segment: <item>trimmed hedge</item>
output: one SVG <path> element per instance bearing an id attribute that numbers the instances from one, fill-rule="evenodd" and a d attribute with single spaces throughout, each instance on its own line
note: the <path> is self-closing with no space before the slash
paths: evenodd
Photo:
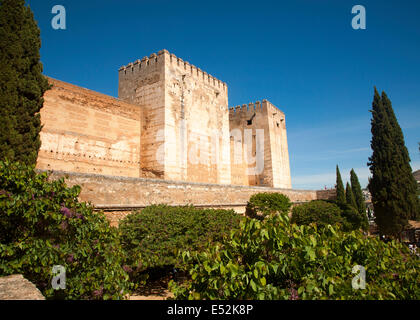
<path id="1" fill-rule="evenodd" d="M 122 244 L 128 258 L 127 264 L 132 270 L 131 276 L 135 278 L 144 272 L 156 268 L 178 267 L 183 260 L 177 258 L 178 251 L 189 250 L 187 251 L 201 250 L 209 242 L 219 241 L 233 229 L 238 227 L 240 217 L 232 210 L 199 209 L 192 207 L 172 207 L 164 205 L 153 205 L 127 216 L 119 224 Z"/>
<path id="2" fill-rule="evenodd" d="M 46 298 L 73 299 L 122 299 L 128 292 L 130 284 L 128 274 L 121 268 L 124 261 L 123 252 L 116 229 L 111 227 L 103 214 L 94 212 L 91 206 L 77 200 L 80 190 L 79 186 L 68 188 L 63 179 L 48 182 L 48 173 L 37 174 L 33 167 L 7 162 L 0 162 L 0 276 L 19 273 L 37 286 Z M 66 267 L 66 288 L 62 290 L 53 290 L 51 283 L 53 277 L 52 269 L 56 264 Z"/>

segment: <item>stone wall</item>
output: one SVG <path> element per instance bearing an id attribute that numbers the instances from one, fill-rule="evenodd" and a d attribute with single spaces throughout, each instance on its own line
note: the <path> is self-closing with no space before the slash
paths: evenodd
<path id="1" fill-rule="evenodd" d="M 316 191 L 317 195 L 317 199 L 328 200 L 336 200 L 336 190 L 335 188 L 333 189 L 318 190 Z"/>
<path id="2" fill-rule="evenodd" d="M 327 197 L 326 193 L 313 190 L 299 190 L 263 187 L 195 183 L 155 179 L 120 177 L 89 174 L 58 172 L 53 172 L 50 178 L 55 179 L 66 176 L 66 181 L 69 186 L 78 184 L 83 188 L 80 197 L 80 201 L 90 201 L 96 208 L 108 211 L 110 220 L 117 220 L 133 210 L 140 209 L 152 204 L 185 205 L 192 205 L 200 207 L 233 209 L 239 213 L 243 213 L 248 200 L 254 194 L 262 192 L 276 192 L 286 194 L 295 204 Z"/>
<path id="3" fill-rule="evenodd" d="M 41 110 L 41 121 L 44 126 L 40 134 L 42 143 L 37 162 L 37 168 L 47 170 L 59 170 L 77 172 L 92 173 L 121 176 L 139 177 L 140 167 L 140 125 L 141 115 L 139 106 L 132 105 L 111 97 L 67 83 L 49 78 L 49 82 L 53 85 L 52 89 L 46 92 L 44 106 Z"/>

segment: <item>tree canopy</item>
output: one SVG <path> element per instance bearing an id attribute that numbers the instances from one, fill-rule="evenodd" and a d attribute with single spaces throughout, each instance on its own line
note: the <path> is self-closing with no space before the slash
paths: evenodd
<path id="1" fill-rule="evenodd" d="M 381 234 L 390 236 L 399 237 L 408 224 L 408 220 L 413 219 L 418 219 L 420 207 L 416 192 L 417 186 L 412 173 L 408 151 L 405 145 L 403 134 L 393 110 L 391 102 L 384 91 L 381 97 L 375 87 L 371 111 L 372 115 L 371 126 L 372 137 L 371 146 L 373 152 L 369 160 L 368 164 L 372 174 L 368 187 L 372 197 L 372 202 L 374 207 L 376 223 Z"/>
<path id="2" fill-rule="evenodd" d="M 0 159 L 8 159 L 12 161 L 17 161 L 27 164 L 35 164 L 41 143 L 39 135 L 41 128 L 40 111 L 44 102 L 43 97 L 44 93 L 49 87 L 48 80 L 42 74 L 42 67 L 39 50 L 41 46 L 40 31 L 34 19 L 32 11 L 26 6 L 24 0 L 0 0 L 0 7 L 0 118 L 2 124 L 0 128 Z"/>

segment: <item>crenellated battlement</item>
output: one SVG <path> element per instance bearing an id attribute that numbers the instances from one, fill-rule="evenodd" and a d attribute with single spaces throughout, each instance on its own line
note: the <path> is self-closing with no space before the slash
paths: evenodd
<path id="1" fill-rule="evenodd" d="M 234 106 L 229 108 L 229 115 L 233 117 L 235 116 L 246 115 L 249 113 L 260 112 L 264 112 L 264 110 L 267 110 L 267 103 L 268 101 L 264 99 L 262 102 L 258 101 L 254 103 L 250 103 L 241 105 Z"/>
<path id="2" fill-rule="evenodd" d="M 180 58 L 175 55 L 164 50 L 169 54 L 169 63 L 173 66 L 180 67 L 189 74 L 194 77 L 204 82 L 216 87 L 227 89 L 227 84 L 213 76 L 202 70 L 196 66 Z"/>
<path id="3" fill-rule="evenodd" d="M 137 71 L 146 70 L 157 65 L 166 61 L 169 65 L 180 67 L 193 77 L 215 87 L 222 88 L 227 91 L 227 84 L 197 67 L 169 52 L 165 48 L 157 53 L 153 53 L 148 57 L 144 57 L 140 60 L 136 60 L 136 61 L 120 67 L 119 70 L 120 75 L 122 74 L 127 75 L 129 72 L 134 73 Z"/>
<path id="4" fill-rule="evenodd" d="M 134 62 L 132 62 L 127 65 L 121 66 L 119 69 L 119 73 L 124 72 L 124 74 L 127 74 L 127 72 L 135 72 L 135 71 L 148 69 L 151 67 L 153 67 L 159 63 L 163 62 L 164 64 L 165 59 L 164 55 L 165 53 L 169 54 L 166 50 L 162 50 L 157 53 L 159 54 L 153 53 L 148 57 L 146 56 L 141 59 L 142 60 L 139 59 Z"/>
<path id="5" fill-rule="evenodd" d="M 248 114 L 252 114 L 255 112 L 263 113 L 267 113 L 269 109 L 275 110 L 279 112 L 284 116 L 284 114 L 282 111 L 265 99 L 264 99 L 260 102 L 261 101 L 254 102 L 256 103 L 251 103 L 240 105 L 229 107 L 229 115 L 232 117 L 241 117 L 239 116 L 244 115 L 248 116 Z"/>

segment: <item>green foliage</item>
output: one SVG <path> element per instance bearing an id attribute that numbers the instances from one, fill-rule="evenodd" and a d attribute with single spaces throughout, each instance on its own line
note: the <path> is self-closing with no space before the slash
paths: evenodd
<path id="1" fill-rule="evenodd" d="M 367 231 L 369 226 L 367 218 L 359 213 L 357 209 L 353 206 L 346 204 L 337 204 L 339 207 L 341 211 L 341 216 L 343 219 L 343 230 L 346 231 L 357 230 L 361 229 L 365 231 Z"/>
<path id="2" fill-rule="evenodd" d="M 375 214 L 375 221 L 379 228 L 380 234 L 396 237 L 400 237 L 402 231 L 407 227 L 409 219 L 418 219 L 420 212 L 420 204 L 417 195 L 417 186 L 413 176 L 410 164 L 410 160 L 402 132 L 395 115 L 390 101 L 384 92 L 381 97 L 375 87 L 374 97 L 372 105 L 372 113 L 371 128 L 372 136 L 371 145 L 373 152 L 368 164 L 372 174 L 368 187 L 370 191 Z"/>
<path id="3" fill-rule="evenodd" d="M 294 207 L 292 211 L 292 223 L 295 223 L 299 225 L 308 225 L 314 222 L 320 228 L 327 227 L 325 226 L 339 224 L 344 231 L 358 230 L 359 229 L 367 230 L 368 226 L 364 221 L 362 217 L 354 207 L 345 203 L 345 204 L 336 203 L 332 201 L 315 200 Z"/>
<path id="4" fill-rule="evenodd" d="M 360 185 L 359 180 L 353 168 L 350 172 L 351 188 L 355 199 L 356 205 L 355 209 L 356 208 L 359 215 L 358 219 L 359 223 L 359 226 L 364 230 L 368 230 L 369 226 L 368 218 L 367 213 L 367 209 L 362 189 Z"/>
<path id="5" fill-rule="evenodd" d="M 182 255 L 191 279 L 183 283 L 170 282 L 170 288 L 177 299 L 295 299 L 420 299 L 420 260 L 414 255 L 410 254 L 406 247 L 396 242 L 385 243 L 375 238 L 369 238 L 358 232 L 343 232 L 331 226 L 320 229 L 313 225 L 307 226 L 292 225 L 286 215 L 274 215 L 262 221 L 245 217 L 241 221 L 239 230 L 234 230 L 229 238 L 225 238 L 221 243 L 208 245 L 206 249 L 200 252 L 183 251 Z M 356 264 L 366 268 L 366 288 L 357 290 L 352 288 L 352 279 L 356 276 L 351 271 Z"/>
<path id="6" fill-rule="evenodd" d="M 365 200 L 361 186 L 358 178 L 357 175 L 353 169 L 351 169 L 350 173 L 351 187 L 356 203 L 356 207 L 358 211 L 362 216 L 366 216 L 366 209 L 367 211 Z"/>
<path id="7" fill-rule="evenodd" d="M 129 215 L 120 222 L 119 229 L 121 233 L 121 240 L 128 259 L 127 263 L 133 271 L 132 276 L 133 278 L 145 271 L 155 268 L 163 268 L 167 266 L 178 266 L 183 261 L 177 258 L 177 251 L 182 250 L 200 250 L 205 246 L 207 241 L 218 241 L 239 224 L 239 215 L 232 210 L 199 209 L 192 207 L 171 207 L 164 205 L 152 205 L 140 211 Z"/>
<path id="8" fill-rule="evenodd" d="M 124 258 L 116 229 L 110 227 L 103 213 L 94 213 L 91 206 L 77 200 L 80 190 L 79 186 L 68 188 L 63 179 L 49 182 L 47 173 L 36 174 L 32 167 L 16 163 L 0 162 L 0 276 L 20 273 L 38 287 L 46 298 L 73 299 L 121 299 L 128 291 L 128 274 L 121 268 Z M 53 290 L 51 283 L 53 275 L 52 271 L 53 265 L 63 265 L 66 269 L 66 290 Z"/>
<path id="9" fill-rule="evenodd" d="M 7 159 L 35 165 L 41 142 L 39 136 L 41 130 L 40 111 L 43 105 L 43 93 L 50 88 L 47 80 L 42 74 L 42 66 L 40 59 L 39 50 L 41 46 L 40 32 L 29 7 L 25 6 L 25 0 L 1 0 L 0 5 L 0 118 L 1 123 L 0 130 L 0 160 Z"/>
<path id="10" fill-rule="evenodd" d="M 254 218 L 261 217 L 263 218 L 268 215 L 276 213 L 284 214 L 288 214 L 292 204 L 287 196 L 279 193 L 259 193 L 251 196 L 251 197 L 247 204 L 246 211 L 246 215 Z"/>
<path id="11" fill-rule="evenodd" d="M 341 210 L 339 206 L 333 203 L 321 200 L 315 200 L 299 205 L 295 206 L 292 210 L 292 217 L 291 222 L 300 225 L 308 225 L 312 223 L 316 223 L 320 227 L 325 227 L 329 225 L 341 224 L 341 225 L 345 224 L 345 220 L 341 217 Z"/>
<path id="12" fill-rule="evenodd" d="M 347 181 L 346 188 L 346 202 L 348 205 L 354 207 L 352 208 L 358 209 L 358 207 L 354 196 L 353 191 L 349 183 Z"/>
<path id="13" fill-rule="evenodd" d="M 338 164 L 336 167 L 336 197 L 337 202 L 341 204 L 345 204 L 346 203 L 345 192 L 343 183 L 341 175 L 339 169 Z"/>

